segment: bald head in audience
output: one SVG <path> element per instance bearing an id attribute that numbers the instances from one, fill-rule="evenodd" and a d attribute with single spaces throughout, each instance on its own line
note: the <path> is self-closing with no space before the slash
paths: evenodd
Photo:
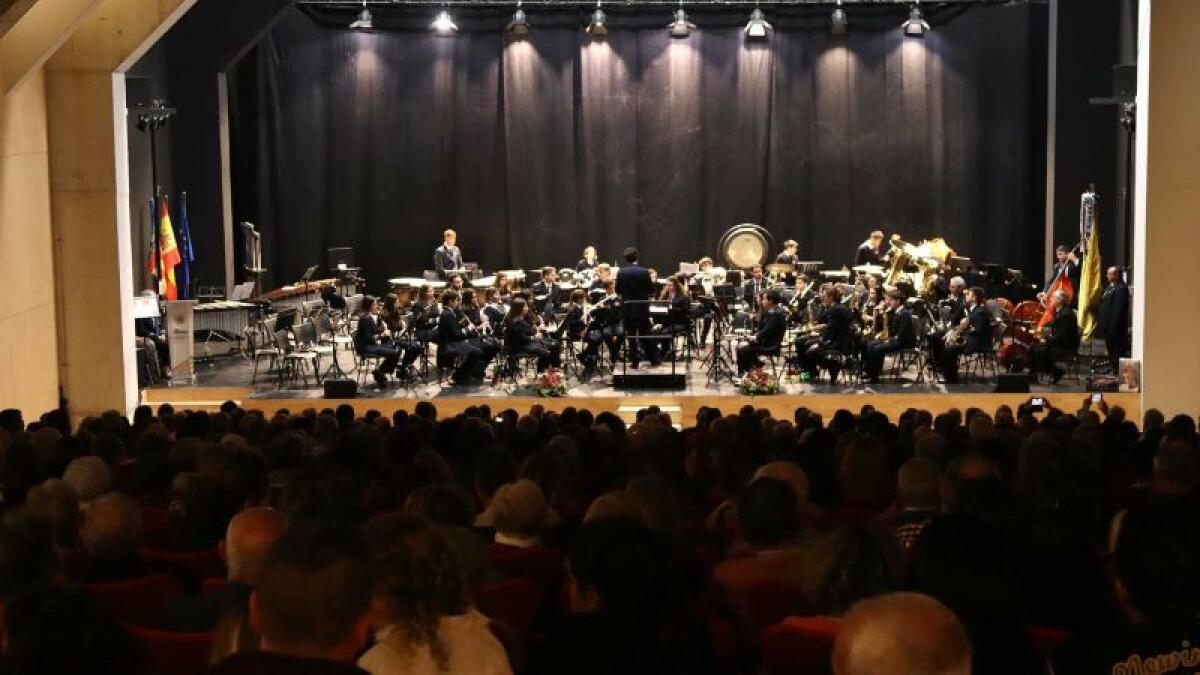
<path id="1" fill-rule="evenodd" d="M 254 585 L 258 583 L 264 562 L 270 549 L 287 528 L 287 519 L 281 512 L 270 508 L 251 508 L 238 513 L 229 523 L 221 548 L 227 564 L 229 581 Z"/>
<path id="2" fill-rule="evenodd" d="M 844 625 L 835 642 L 832 663 L 834 675 L 969 675 L 971 671 L 971 648 L 964 629 L 950 610 L 929 596 L 913 593 L 894 593 L 858 602 L 847 614 Z"/>

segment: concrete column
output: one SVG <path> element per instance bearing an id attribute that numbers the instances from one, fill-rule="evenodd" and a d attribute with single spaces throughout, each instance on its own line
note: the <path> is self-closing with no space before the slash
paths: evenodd
<path id="1" fill-rule="evenodd" d="M 1143 360 L 1143 409 L 1157 408 L 1166 414 L 1200 414 L 1200 312 L 1196 292 L 1200 287 L 1200 269 L 1195 260 L 1196 243 L 1200 232 L 1200 90 L 1195 73 L 1200 72 L 1200 3 L 1195 0 L 1141 0 L 1138 47 L 1139 70 L 1134 225 L 1135 268 L 1141 273 L 1134 295 L 1134 357 Z"/>
<path id="2" fill-rule="evenodd" d="M 46 98 L 49 129 L 51 209 L 55 244 L 55 273 L 59 303 L 59 375 L 73 419 L 111 409 L 129 413 L 136 404 L 138 396 L 131 303 L 133 292 L 132 265 L 146 262 L 132 260 L 129 242 L 128 168 L 123 71 L 191 5 L 190 0 L 104 0 L 46 65 Z"/>

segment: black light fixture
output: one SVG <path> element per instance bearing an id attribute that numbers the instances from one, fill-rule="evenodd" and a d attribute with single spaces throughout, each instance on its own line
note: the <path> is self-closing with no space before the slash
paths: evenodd
<path id="1" fill-rule="evenodd" d="M 357 30 L 369 30 L 373 29 L 373 17 L 367 6 L 366 0 L 363 0 L 363 7 L 356 19 L 349 26 L 350 29 Z"/>
<path id="2" fill-rule="evenodd" d="M 601 0 L 597 0 L 596 7 L 592 15 L 589 23 L 585 31 L 593 36 L 600 37 L 607 35 L 607 18 L 601 7 Z"/>
<path id="3" fill-rule="evenodd" d="M 842 6 L 842 0 L 837 0 L 836 6 L 831 15 L 831 33 L 834 35 L 845 35 L 849 26 L 848 14 Z"/>
<path id="4" fill-rule="evenodd" d="M 931 30 L 930 26 L 925 20 L 919 6 L 919 0 L 912 5 L 908 18 L 902 25 L 902 29 L 905 36 L 912 37 L 924 37 L 927 32 Z"/>
<path id="5" fill-rule="evenodd" d="M 673 21 L 667 27 L 671 36 L 679 38 L 685 38 L 689 36 L 691 30 L 695 29 L 696 25 L 688 20 L 687 14 L 684 9 L 682 0 L 680 0 L 678 9 L 675 11 Z"/>
<path id="6" fill-rule="evenodd" d="M 529 34 L 529 26 L 526 14 L 522 8 L 521 4 L 521 0 L 518 0 L 516 9 L 511 20 L 506 26 L 506 31 L 517 36 L 523 36 Z"/>
<path id="7" fill-rule="evenodd" d="M 762 40 L 767 39 L 772 28 L 771 24 L 767 22 L 762 11 L 756 6 L 751 13 L 749 20 L 744 29 L 744 34 L 747 40 Z"/>
<path id="8" fill-rule="evenodd" d="M 458 28 L 447 10 L 444 9 L 440 11 L 431 25 L 431 29 L 439 36 L 450 36 L 457 32 Z"/>

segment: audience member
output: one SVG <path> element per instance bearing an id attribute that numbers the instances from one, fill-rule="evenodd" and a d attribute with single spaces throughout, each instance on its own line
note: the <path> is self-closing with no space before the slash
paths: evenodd
<path id="1" fill-rule="evenodd" d="M 966 633 L 952 612 L 932 598 L 915 593 L 895 593 L 861 601 L 849 612 L 835 642 L 832 663 L 834 675 L 970 675 L 972 671 L 972 651 Z"/>
<path id="2" fill-rule="evenodd" d="M 135 578 L 143 575 L 146 571 L 140 560 L 140 549 L 142 542 L 142 523 L 137 503 L 123 494 L 112 492 L 93 500 L 86 510 L 80 536 L 86 559 L 81 570 L 76 571 L 82 581 L 101 582 Z"/>

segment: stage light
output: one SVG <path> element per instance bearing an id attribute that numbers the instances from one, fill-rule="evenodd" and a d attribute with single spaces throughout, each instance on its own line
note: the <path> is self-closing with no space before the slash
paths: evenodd
<path id="1" fill-rule="evenodd" d="M 772 27 L 766 20 L 762 11 L 756 7 L 752 12 L 749 20 L 744 30 L 745 37 L 748 39 L 760 40 L 768 37 Z"/>
<path id="2" fill-rule="evenodd" d="M 452 35 L 458 30 L 457 26 L 447 11 L 443 9 L 439 13 L 431 25 L 432 30 L 438 35 L 447 36 Z"/>
<path id="3" fill-rule="evenodd" d="M 914 4 L 910 12 L 909 17 L 902 26 L 904 35 L 911 37 L 924 37 L 926 33 L 930 30 L 930 26 L 924 19 L 918 3 Z"/>
<path id="4" fill-rule="evenodd" d="M 526 14 L 522 8 L 520 0 L 518 0 L 517 6 L 511 20 L 506 27 L 506 31 L 514 35 L 523 36 L 529 34 L 529 26 Z"/>
<path id="5" fill-rule="evenodd" d="M 667 27 L 672 37 L 685 38 L 689 35 L 691 30 L 695 29 L 696 25 L 688 20 L 686 12 L 683 8 L 683 4 L 681 0 L 678 8 L 675 12 L 673 21 Z"/>
<path id="6" fill-rule="evenodd" d="M 352 22 L 349 26 L 350 29 L 359 30 L 369 30 L 373 29 L 373 17 L 366 5 L 366 0 L 364 0 L 363 7 L 356 20 Z"/>
<path id="7" fill-rule="evenodd" d="M 597 37 L 605 36 L 607 32 L 606 16 L 602 9 L 600 0 L 597 0 L 596 8 L 592 14 L 586 32 Z"/>
<path id="8" fill-rule="evenodd" d="M 837 4 L 831 15 L 831 33 L 834 35 L 844 35 L 847 31 L 849 24 L 848 16 L 842 5 L 842 0 L 837 0 Z"/>

